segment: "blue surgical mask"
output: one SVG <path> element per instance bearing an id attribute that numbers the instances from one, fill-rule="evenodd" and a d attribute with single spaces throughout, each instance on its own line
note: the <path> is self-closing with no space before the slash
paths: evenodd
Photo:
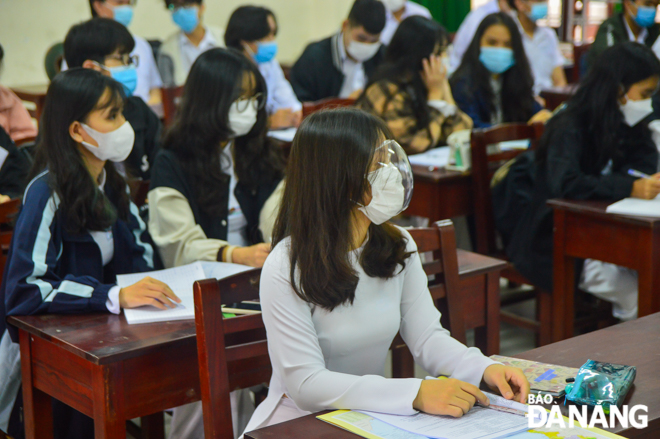
<path id="1" fill-rule="evenodd" d="M 255 61 L 260 64 L 269 62 L 274 59 L 276 55 L 278 50 L 278 46 L 276 41 L 269 42 L 263 42 L 257 43 L 257 52 L 252 54 Z"/>
<path id="2" fill-rule="evenodd" d="M 130 66 L 108 67 L 105 68 L 110 72 L 112 78 L 123 85 L 125 92 L 127 96 L 132 96 L 137 86 L 138 77 L 137 76 L 137 71 L 135 65 L 128 65 Z"/>
<path id="3" fill-rule="evenodd" d="M 128 27 L 133 19 L 134 11 L 132 6 L 128 5 L 120 5 L 122 6 L 117 6 L 113 8 L 113 16 L 114 20 L 120 23 L 126 27 Z"/>
<path id="4" fill-rule="evenodd" d="M 196 6 L 191 6 L 187 7 L 181 7 L 174 10 L 172 14 L 172 18 L 174 22 L 184 33 L 189 34 L 195 30 L 199 24 L 198 7 Z"/>
<path id="5" fill-rule="evenodd" d="M 655 23 L 656 13 L 656 8 L 652 7 L 642 6 L 638 6 L 637 13 L 634 19 L 637 24 L 644 28 L 652 27 Z"/>
<path id="6" fill-rule="evenodd" d="M 484 46 L 481 47 L 479 59 L 486 68 L 493 74 L 500 74 L 505 72 L 515 64 L 515 60 L 513 50 L 509 48 L 491 47 Z"/>
<path id="7" fill-rule="evenodd" d="M 531 12 L 529 18 L 533 21 L 535 21 L 547 18 L 548 14 L 548 9 L 549 7 L 547 1 L 542 3 L 536 3 L 532 4 Z"/>

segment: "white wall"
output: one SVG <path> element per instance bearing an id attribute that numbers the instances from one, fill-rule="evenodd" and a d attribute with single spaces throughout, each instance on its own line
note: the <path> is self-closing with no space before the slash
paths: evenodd
<path id="1" fill-rule="evenodd" d="M 48 82 L 44 67 L 44 57 L 50 45 L 63 40 L 69 27 L 90 17 L 88 0 L 0 0 L 0 41 L 5 51 L 4 66 L 0 76 L 0 83 L 6 86 L 41 84 Z M 278 39 L 280 50 L 277 58 L 284 63 L 290 63 L 296 60 L 308 42 L 323 38 L 335 32 L 347 14 L 354 0 L 205 0 L 206 8 L 205 23 L 224 28 L 232 11 L 239 6 L 245 4 L 263 5 L 273 10 L 278 19 L 280 30 Z M 131 32 L 149 39 L 163 39 L 176 30 L 164 5 L 164 0 L 138 0 L 133 21 L 130 27 Z"/>

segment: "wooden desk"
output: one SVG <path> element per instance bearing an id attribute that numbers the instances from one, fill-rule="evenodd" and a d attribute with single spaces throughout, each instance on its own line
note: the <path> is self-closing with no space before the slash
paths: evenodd
<path id="1" fill-rule="evenodd" d="M 577 90 L 578 86 L 577 84 L 571 84 L 561 87 L 551 87 L 547 89 L 543 89 L 539 95 L 547 102 L 545 106 L 548 110 L 553 111 L 557 108 L 563 103 L 569 99 L 574 95 Z"/>
<path id="2" fill-rule="evenodd" d="M 622 364 L 636 365 L 637 369 L 636 382 L 623 403 L 628 405 L 643 404 L 648 406 L 649 426 L 642 430 L 616 428 L 609 430 L 628 438 L 653 439 L 660 437 L 660 377 L 658 368 L 660 353 L 660 313 L 644 318 L 614 326 L 561 342 L 549 345 L 516 355 L 515 357 L 575 367 L 579 367 L 589 359 Z M 309 439 L 356 439 L 356 435 L 316 419 L 317 413 L 244 434 L 246 439 L 304 438 Z"/>
<path id="3" fill-rule="evenodd" d="M 36 107 L 35 110 L 29 110 L 31 116 L 39 122 L 45 102 L 48 84 L 40 84 L 38 85 L 31 85 L 12 87 L 11 90 L 23 101 L 34 103 Z"/>
<path id="4" fill-rule="evenodd" d="M 412 215 L 429 218 L 431 222 L 467 215 L 473 213 L 472 186 L 471 176 L 469 172 L 450 171 L 445 169 L 430 170 L 426 166 L 413 165 L 414 183 L 413 197 L 408 208 L 404 213 L 408 215 Z"/>
<path id="5" fill-rule="evenodd" d="M 126 420 L 141 416 L 149 439 L 164 437 L 162 410 L 201 400 L 194 320 L 149 324 L 129 325 L 123 315 L 94 314 L 76 316 L 50 315 L 10 317 L 7 322 L 19 328 L 20 337 L 26 434 L 28 439 L 52 439 L 51 396 L 95 419 L 96 439 L 126 439 Z M 506 264 L 502 261 L 460 250 L 458 256 L 461 287 L 470 305 L 466 313 L 466 327 L 476 328 L 476 338 L 486 351 L 496 353 L 499 349 L 499 272 Z"/>
<path id="6" fill-rule="evenodd" d="M 660 218 L 647 218 L 608 214 L 604 211 L 609 203 L 592 201 L 549 200 L 548 204 L 554 208 L 553 335 L 553 342 L 573 337 L 575 270 L 575 258 L 596 259 L 638 270 L 639 287 L 638 312 L 641 317 L 660 311 L 660 235 Z"/>

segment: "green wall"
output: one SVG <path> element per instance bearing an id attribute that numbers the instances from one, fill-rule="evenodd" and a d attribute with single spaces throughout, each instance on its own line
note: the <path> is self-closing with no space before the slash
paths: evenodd
<path id="1" fill-rule="evenodd" d="M 412 0 L 428 8 L 431 12 L 434 18 L 445 26 L 449 32 L 456 32 L 461 23 L 470 10 L 470 0 Z"/>

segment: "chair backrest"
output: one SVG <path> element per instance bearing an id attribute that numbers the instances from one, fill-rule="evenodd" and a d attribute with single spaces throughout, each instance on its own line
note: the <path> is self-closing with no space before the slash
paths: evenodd
<path id="1" fill-rule="evenodd" d="M 177 87 L 167 87 L 161 88 L 162 101 L 163 107 L 163 115 L 164 125 L 166 126 L 170 125 L 173 121 L 175 117 L 176 113 L 181 97 L 183 93 L 183 86 L 179 86 Z"/>
<path id="2" fill-rule="evenodd" d="M 266 339 L 266 333 L 261 314 L 223 318 L 221 306 L 259 298 L 259 280 L 262 269 L 255 269 L 220 280 L 210 279 L 195 282 L 194 287 L 195 317 L 205 437 L 209 439 L 222 438 L 233 438 L 233 430 L 229 392 L 246 388 L 270 381 L 272 371 Z"/>
<path id="3" fill-rule="evenodd" d="M 147 195 L 149 191 L 150 184 L 150 180 L 132 180 L 128 182 L 131 192 L 132 199 L 138 208 L 144 206 L 147 201 Z"/>
<path id="4" fill-rule="evenodd" d="M 502 165 L 525 151 L 526 150 L 515 150 L 503 151 L 493 154 L 488 154 L 488 146 L 502 142 L 508 141 L 530 139 L 530 148 L 534 149 L 543 132 L 544 124 L 538 123 L 533 125 L 521 124 L 504 124 L 495 126 L 491 128 L 473 130 L 471 137 L 472 182 L 476 233 L 476 252 L 483 254 L 493 254 L 497 252 L 496 241 L 496 235 L 490 187 L 490 181 L 495 171 Z"/>
<path id="5" fill-rule="evenodd" d="M 583 44 L 579 45 L 574 45 L 574 51 L 573 49 L 574 59 L 572 77 L 572 83 L 579 83 L 581 76 L 587 71 L 586 56 L 591 48 L 591 44 Z"/>
<path id="6" fill-rule="evenodd" d="M 327 98 L 314 102 L 307 102 L 303 103 L 303 119 L 312 114 L 323 109 L 346 107 L 353 106 L 355 103 L 355 99 L 345 98 Z"/>
<path id="7" fill-rule="evenodd" d="M 459 279 L 457 252 L 454 226 L 451 220 L 444 220 L 435 223 L 433 227 L 425 228 L 413 228 L 408 230 L 417 245 L 420 254 L 431 252 L 433 258 L 422 263 L 425 272 L 429 278 L 429 290 L 436 306 L 440 309 L 448 310 L 444 316 L 449 320 L 444 323 L 454 338 L 465 344 L 466 340 L 466 334 L 464 318 L 463 305 L 461 301 Z M 442 306 L 444 301 L 447 306 Z"/>
<path id="8" fill-rule="evenodd" d="M 3 275 L 13 234 L 13 228 L 12 224 L 17 214 L 18 214 L 21 203 L 21 199 L 13 199 L 5 203 L 0 204 L 0 284 L 2 281 Z"/>

